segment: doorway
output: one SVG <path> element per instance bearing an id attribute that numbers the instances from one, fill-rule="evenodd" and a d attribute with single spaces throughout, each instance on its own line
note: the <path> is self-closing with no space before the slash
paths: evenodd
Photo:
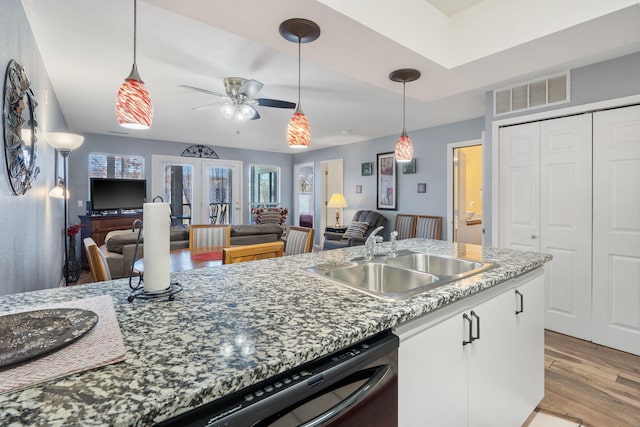
<path id="1" fill-rule="evenodd" d="M 320 162 L 321 178 L 321 190 L 322 202 L 320 212 L 320 229 L 317 229 L 317 233 L 320 237 L 320 245 L 323 246 L 324 235 L 324 231 L 327 225 L 328 218 L 336 218 L 336 208 L 328 208 L 328 201 L 333 193 L 343 193 L 343 159 L 334 159 Z M 350 217 L 341 222 L 345 223 L 350 222 Z M 340 217 L 344 218 L 344 213 L 341 208 Z"/>
<path id="2" fill-rule="evenodd" d="M 482 204 L 482 186 L 483 166 L 482 162 L 483 154 L 482 140 L 474 140 L 448 144 L 448 185 L 447 232 L 450 240 L 459 243 L 482 244 L 483 237 Z"/>

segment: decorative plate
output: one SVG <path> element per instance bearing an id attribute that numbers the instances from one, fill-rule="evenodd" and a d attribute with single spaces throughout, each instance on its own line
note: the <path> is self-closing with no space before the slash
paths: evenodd
<path id="1" fill-rule="evenodd" d="M 38 357 L 57 350 L 66 346 L 77 340 L 92 329 L 98 321 L 98 315 L 92 311 L 70 308 L 61 308 L 59 309 L 45 309 L 0 316 L 0 369 Z"/>

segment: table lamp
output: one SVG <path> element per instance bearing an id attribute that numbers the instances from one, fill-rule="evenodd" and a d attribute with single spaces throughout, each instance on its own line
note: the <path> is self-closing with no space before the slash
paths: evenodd
<path id="1" fill-rule="evenodd" d="M 329 203 L 328 201 L 327 207 L 332 208 L 336 208 L 336 222 L 335 226 L 336 228 L 340 227 L 339 216 L 340 218 L 340 213 L 339 209 L 342 209 L 348 207 L 347 203 L 342 193 L 333 193 L 330 198 Z"/>

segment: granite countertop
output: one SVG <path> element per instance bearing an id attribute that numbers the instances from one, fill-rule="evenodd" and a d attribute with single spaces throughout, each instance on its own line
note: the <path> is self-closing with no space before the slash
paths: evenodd
<path id="1" fill-rule="evenodd" d="M 59 302 L 109 294 L 113 299 L 128 355 L 126 361 L 34 386 L 30 388 L 0 395 L 0 425 L 75 425 L 92 426 L 115 425 L 149 425 L 243 388 L 301 364 L 350 345 L 362 339 L 538 267 L 552 259 L 549 255 L 422 239 L 398 241 L 398 248 L 498 263 L 498 267 L 468 278 L 447 284 L 432 291 L 398 302 L 387 302 L 347 288 L 300 269 L 322 263 L 343 261 L 362 254 L 363 246 L 196 270 L 172 274 L 185 288 L 173 301 L 127 300 L 129 289 L 127 279 L 10 295 L 0 297 L 0 312 L 51 302 Z M 378 251 L 387 251 L 390 243 L 386 242 L 378 246 Z"/>

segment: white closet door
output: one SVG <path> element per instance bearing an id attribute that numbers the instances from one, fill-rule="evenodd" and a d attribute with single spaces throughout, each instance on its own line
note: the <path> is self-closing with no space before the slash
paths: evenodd
<path id="1" fill-rule="evenodd" d="M 593 317 L 593 341 L 625 351 L 640 355 L 640 107 L 636 106 L 594 113 L 594 210 Z"/>
<path id="2" fill-rule="evenodd" d="M 541 159 L 540 180 L 541 184 L 540 209 L 540 252 L 553 254 L 553 260 L 549 265 L 545 288 L 545 327 L 549 329 L 587 340 L 591 340 L 591 306 L 592 192 L 591 180 L 592 170 L 592 114 L 585 114 L 540 122 L 541 130 Z"/>
<path id="3" fill-rule="evenodd" d="M 539 252 L 540 248 L 539 233 L 540 175 L 540 123 L 532 123 L 521 125 L 500 128 L 500 148 L 499 152 L 500 164 L 499 193 L 499 247 L 505 248 Z"/>

